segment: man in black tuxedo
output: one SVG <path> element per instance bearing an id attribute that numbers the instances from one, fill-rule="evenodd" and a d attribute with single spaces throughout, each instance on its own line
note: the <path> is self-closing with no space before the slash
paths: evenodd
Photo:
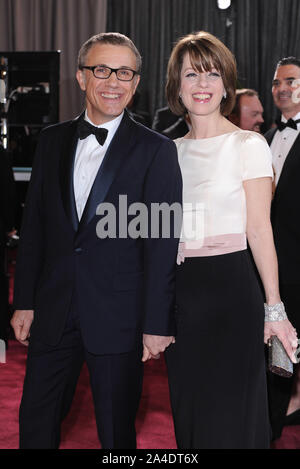
<path id="1" fill-rule="evenodd" d="M 169 108 L 168 106 L 164 107 L 156 110 L 153 121 L 152 125 L 152 129 L 156 131 L 161 133 L 166 129 L 170 127 L 176 123 L 178 119 L 178 116 L 173 113 Z"/>
<path id="2" fill-rule="evenodd" d="M 187 113 L 186 116 L 179 117 L 175 124 L 174 124 L 168 128 L 163 131 L 162 130 L 162 134 L 173 140 L 184 136 L 188 133 L 189 129 L 189 117 Z"/>
<path id="3" fill-rule="evenodd" d="M 55 448 L 59 446 L 61 420 L 68 410 L 83 360 L 87 363 L 90 375 L 99 438 L 103 448 L 136 448 L 136 437 L 134 423 L 142 388 L 142 362 L 157 355 L 173 342 L 174 276 L 178 240 L 172 230 L 169 238 L 158 237 L 124 236 L 124 218 L 127 229 L 133 221 L 132 211 L 126 216 L 119 196 L 126 196 L 128 206 L 138 202 L 150 210 L 152 203 L 181 204 L 182 181 L 174 142 L 131 120 L 125 109 L 138 86 L 141 61 L 140 54 L 130 39 L 118 33 L 104 33 L 88 39 L 79 52 L 77 79 L 86 96 L 86 110 L 78 119 L 52 126 L 42 131 L 37 149 L 21 232 L 16 271 L 14 305 L 16 309 L 12 322 L 17 339 L 26 344 L 29 340 L 27 367 L 20 413 L 20 448 Z M 116 230 L 111 230 L 106 238 L 101 235 L 100 222 L 105 219 L 107 207 L 115 210 Z M 121 224 L 123 228 L 123 235 L 118 235 Z"/>
<path id="4" fill-rule="evenodd" d="M 281 118 L 277 123 L 277 128 L 273 128 L 267 132 L 265 136 L 271 148 L 275 178 L 275 192 L 272 207 L 272 223 L 279 266 L 280 288 L 281 298 L 285 305 L 290 320 L 300 336 L 300 220 L 300 193 L 299 189 L 300 175 L 300 90 L 297 92 L 297 81 L 300 85 L 300 60 L 293 57 L 281 59 L 276 68 L 272 88 L 272 92 L 275 105 L 281 112 Z M 269 375 L 269 391 L 270 413 L 274 439 L 279 437 L 285 424 L 300 423 L 300 387 L 299 366 L 296 366 L 293 379 L 281 378 L 275 375 Z"/>
<path id="5" fill-rule="evenodd" d="M 178 116 L 172 113 L 168 107 L 164 107 L 156 111 L 152 125 L 152 129 L 164 135 L 173 140 L 184 136 L 189 131 L 188 122 L 188 115 L 184 116 Z"/>

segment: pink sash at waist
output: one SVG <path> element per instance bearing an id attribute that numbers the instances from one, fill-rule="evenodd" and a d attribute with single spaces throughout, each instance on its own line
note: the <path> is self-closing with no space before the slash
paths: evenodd
<path id="1" fill-rule="evenodd" d="M 234 233 L 232 234 L 226 234 L 206 237 L 203 241 L 196 241 L 180 242 L 178 251 L 177 262 L 178 265 L 182 263 L 186 257 L 197 257 L 212 256 L 226 254 L 243 250 L 247 249 L 246 233 Z"/>

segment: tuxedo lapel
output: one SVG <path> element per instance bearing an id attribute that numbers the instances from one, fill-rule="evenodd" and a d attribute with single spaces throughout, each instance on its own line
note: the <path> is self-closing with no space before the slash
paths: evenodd
<path id="1" fill-rule="evenodd" d="M 277 130 L 277 128 L 273 128 L 271 129 L 267 132 L 266 133 L 264 136 L 266 139 L 269 145 L 270 146 L 274 137 L 275 134 Z"/>
<path id="2" fill-rule="evenodd" d="M 74 162 L 76 149 L 78 140 L 77 129 L 77 123 L 78 119 L 71 122 L 65 137 L 62 148 L 60 171 L 60 183 L 62 199 L 65 211 L 66 214 L 75 231 L 77 231 L 79 223 L 76 206 L 74 193 L 73 176 Z"/>
<path id="3" fill-rule="evenodd" d="M 281 190 L 285 185 L 289 183 L 289 175 L 291 171 L 295 171 L 298 173 L 300 166 L 300 133 L 296 139 L 287 156 L 284 163 L 277 185 L 275 193 L 276 198 L 280 197 Z"/>
<path id="4" fill-rule="evenodd" d="M 96 214 L 97 206 L 104 201 L 121 165 L 125 160 L 126 156 L 132 145 L 132 140 L 134 136 L 134 125 L 125 110 L 124 115 L 119 127 L 114 136 L 110 144 L 103 161 L 99 169 L 87 201 L 79 226 L 79 231 L 81 231 L 91 220 Z"/>

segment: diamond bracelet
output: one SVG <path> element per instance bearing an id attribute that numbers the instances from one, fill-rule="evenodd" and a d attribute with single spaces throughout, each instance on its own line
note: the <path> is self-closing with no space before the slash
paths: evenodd
<path id="1" fill-rule="evenodd" d="M 264 302 L 265 316 L 265 322 L 274 321 L 279 321 L 286 320 L 287 318 L 287 314 L 286 314 L 283 302 L 281 302 L 271 306 L 265 303 Z"/>

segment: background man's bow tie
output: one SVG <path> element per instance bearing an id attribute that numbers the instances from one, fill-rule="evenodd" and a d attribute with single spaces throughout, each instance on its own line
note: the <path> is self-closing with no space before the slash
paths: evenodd
<path id="1" fill-rule="evenodd" d="M 78 130 L 78 135 L 81 140 L 84 139 L 89 136 L 89 135 L 94 134 L 96 138 L 100 145 L 104 145 L 108 132 L 108 130 L 104 128 L 100 128 L 92 125 L 84 119 L 80 119 L 78 123 L 77 132 Z"/>
<path id="2" fill-rule="evenodd" d="M 279 131 L 285 130 L 284 129 L 287 127 L 293 128 L 293 129 L 297 130 L 297 123 L 299 123 L 300 121 L 300 119 L 299 119 L 295 121 L 292 119 L 290 119 L 285 123 L 278 119 L 277 118 L 276 123 Z"/>

